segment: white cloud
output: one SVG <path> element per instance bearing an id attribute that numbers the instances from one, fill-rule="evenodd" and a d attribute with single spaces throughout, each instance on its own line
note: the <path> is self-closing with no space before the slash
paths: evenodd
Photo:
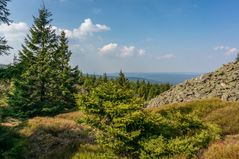
<path id="1" fill-rule="evenodd" d="M 177 57 L 173 54 L 164 54 L 166 55 L 158 56 L 157 59 L 160 60 L 167 59 L 171 59 Z"/>
<path id="2" fill-rule="evenodd" d="M 114 43 L 110 43 L 106 45 L 105 45 L 101 48 L 99 50 L 100 55 L 105 55 L 113 52 L 117 49 L 118 45 L 119 44 Z"/>
<path id="3" fill-rule="evenodd" d="M 65 31 L 67 36 L 71 38 L 80 38 L 88 36 L 92 36 L 95 33 L 99 32 L 103 32 L 111 30 L 111 28 L 105 25 L 101 24 L 94 24 L 90 18 L 86 19 L 85 19 L 83 23 L 81 23 L 81 25 L 79 27 L 72 30 L 65 29 L 61 29 L 55 28 L 59 31 L 65 30 L 63 31 Z"/>
<path id="4" fill-rule="evenodd" d="M 138 52 L 138 56 L 145 56 L 146 55 L 146 51 L 143 49 L 139 49 Z"/>
<path id="5" fill-rule="evenodd" d="M 55 26 L 53 26 L 53 29 L 56 30 L 56 33 L 59 34 L 63 31 L 65 31 L 67 37 L 72 38 L 81 38 L 89 36 L 92 36 L 94 33 L 101 32 L 109 31 L 110 29 L 111 28 L 107 26 L 102 24 L 94 24 L 90 18 L 86 19 L 85 19 L 83 23 L 77 28 L 72 30 L 59 28 Z M 23 22 L 18 22 L 20 23 L 13 23 L 9 25 L 5 24 L 1 24 L 0 27 L 0 34 L 4 35 L 9 41 L 16 41 L 23 40 L 26 35 L 27 31 L 28 33 L 29 28 L 28 24 L 27 24 Z"/>
<path id="6" fill-rule="evenodd" d="M 133 55 L 135 51 L 135 47 L 133 46 L 125 46 L 121 49 L 120 56 L 121 57 L 125 58 L 126 57 L 133 56 Z"/>
<path id="7" fill-rule="evenodd" d="M 116 43 L 110 43 L 105 45 L 100 48 L 99 49 L 99 54 L 102 56 L 110 55 L 115 57 L 124 58 L 135 56 L 139 56 L 141 57 L 146 55 L 146 51 L 143 49 L 142 48 L 138 49 L 135 46 L 119 45 Z"/>
<path id="8" fill-rule="evenodd" d="M 236 48 L 227 46 L 219 45 L 221 46 L 217 46 L 213 49 L 216 51 L 223 51 L 225 55 L 229 56 L 237 54 L 239 50 Z"/>
<path id="9" fill-rule="evenodd" d="M 26 34 L 29 29 L 28 25 L 27 24 L 23 22 L 18 22 L 20 23 L 12 23 L 9 25 L 5 24 L 1 24 L 0 27 L 0 34 L 4 35 L 8 41 L 16 41 L 23 40 Z"/>

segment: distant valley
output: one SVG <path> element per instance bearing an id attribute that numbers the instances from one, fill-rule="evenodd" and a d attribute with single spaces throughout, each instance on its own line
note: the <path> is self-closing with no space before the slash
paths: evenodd
<path id="1" fill-rule="evenodd" d="M 129 73 L 125 73 L 126 77 L 130 80 L 135 80 L 133 81 L 139 80 L 143 80 L 155 83 L 169 83 L 174 85 L 182 82 L 186 80 L 194 78 L 202 74 L 198 73 L 161 73 L 163 72 L 155 73 L 141 73 L 127 72 Z M 106 75 L 114 77 L 118 76 L 118 73 L 110 73 Z"/>

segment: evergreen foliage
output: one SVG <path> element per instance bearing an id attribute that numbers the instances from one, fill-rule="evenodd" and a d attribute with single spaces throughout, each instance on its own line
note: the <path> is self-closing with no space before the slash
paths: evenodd
<path id="1" fill-rule="evenodd" d="M 75 93 L 77 92 L 76 85 L 78 83 L 79 77 L 79 72 L 78 67 L 72 68 L 71 67 L 69 63 L 70 62 L 71 52 L 68 48 L 68 41 L 66 37 L 65 32 L 62 32 L 60 38 L 60 42 L 57 50 L 55 54 L 55 61 L 54 66 L 51 71 L 54 71 L 56 80 L 53 82 L 57 82 L 54 84 L 58 87 L 55 87 L 55 100 L 57 100 L 67 108 L 73 108 L 75 107 L 75 103 L 74 94 Z"/>
<path id="2" fill-rule="evenodd" d="M 116 154 L 131 157 L 137 156 L 136 152 L 138 151 L 140 146 L 137 142 L 139 135 L 140 135 L 139 124 L 143 119 L 144 115 L 141 110 L 143 106 L 143 101 L 139 98 L 135 97 L 133 91 L 128 89 L 125 85 L 123 87 L 118 84 L 111 82 L 100 84 L 89 93 L 87 94 L 80 95 L 78 100 L 78 104 L 81 109 L 89 115 L 86 122 L 100 130 L 101 130 L 97 137 L 99 142 L 105 146 L 113 149 Z"/>
<path id="3" fill-rule="evenodd" d="M 205 124 L 195 116 L 183 114 L 179 111 L 159 113 L 154 113 L 143 109 L 144 105 L 143 100 L 135 95 L 133 90 L 131 90 L 125 86 L 123 87 L 116 83 L 110 82 L 99 85 L 87 94 L 78 95 L 78 105 L 81 110 L 85 112 L 88 116 L 84 122 L 85 122 L 98 130 L 96 133 L 98 142 L 114 151 L 114 153 L 120 156 L 131 158 L 155 158 L 170 157 L 183 154 L 188 157 L 193 157 L 197 153 L 199 149 L 204 148 L 213 140 L 217 137 L 217 129 L 210 125 Z"/>
<path id="4" fill-rule="evenodd" d="M 128 86 L 129 85 L 129 81 L 128 80 L 125 76 L 122 70 L 120 70 L 118 78 L 117 77 L 116 82 L 121 86 Z"/>
<path id="5" fill-rule="evenodd" d="M 22 117 L 30 117 L 38 115 L 50 115 L 62 111 L 66 107 L 74 107 L 74 100 L 73 93 L 75 92 L 74 85 L 77 81 L 78 75 L 77 68 L 71 69 L 69 63 L 69 59 L 71 54 L 68 49 L 67 40 L 64 33 L 62 33 L 59 41 L 54 29 L 52 27 L 50 18 L 52 14 L 44 7 L 39 10 L 39 17 L 34 17 L 34 25 L 30 28 L 30 33 L 25 40 L 25 44 L 21 47 L 24 48 L 19 53 L 19 62 L 18 67 L 23 68 L 20 77 L 15 79 L 15 88 L 9 98 L 9 103 L 15 115 Z"/>
<path id="6" fill-rule="evenodd" d="M 7 3 L 11 0 L 0 0 L 0 24 L 1 22 L 4 23 L 9 24 L 11 22 L 8 17 L 9 17 L 10 13 L 8 8 L 7 7 Z M 0 37 L 0 55 L 4 55 L 3 54 L 7 55 L 9 54 L 9 50 L 12 48 L 8 45 L 7 46 L 7 41 L 4 37 Z"/>
<path id="7" fill-rule="evenodd" d="M 239 62 L 239 54 L 238 52 L 236 59 L 237 62 Z"/>

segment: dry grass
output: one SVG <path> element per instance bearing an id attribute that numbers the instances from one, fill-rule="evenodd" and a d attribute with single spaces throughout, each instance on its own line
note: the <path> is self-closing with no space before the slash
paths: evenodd
<path id="1" fill-rule="evenodd" d="M 81 145 L 77 152 L 72 158 L 73 159 L 125 159 L 127 158 L 122 158 L 118 157 L 111 152 L 111 151 L 103 149 L 101 146 L 92 144 L 90 145 L 91 144 L 87 144 L 85 145 Z"/>
<path id="2" fill-rule="evenodd" d="M 150 111 L 162 113 L 170 111 L 180 111 L 185 114 L 194 113 L 199 116 L 202 117 L 206 116 L 208 114 L 216 109 L 222 108 L 231 103 L 229 102 L 223 101 L 219 99 L 215 98 L 210 99 L 198 100 L 188 102 L 178 103 L 163 105 L 159 107 L 152 108 L 148 108 L 146 109 Z"/>
<path id="3" fill-rule="evenodd" d="M 73 115 L 75 117 L 78 113 L 69 113 L 61 115 L 54 117 L 37 117 L 30 119 L 25 123 L 23 125 L 21 130 L 19 131 L 21 135 L 27 138 L 29 150 L 29 157 L 32 159 L 36 158 L 40 158 L 47 159 L 47 158 L 56 159 L 60 158 L 65 159 L 69 159 L 78 149 L 82 144 L 89 144 L 94 143 L 95 139 L 90 133 L 90 128 L 80 125 L 72 119 Z"/>
<path id="4" fill-rule="evenodd" d="M 239 132 L 239 104 L 229 104 L 229 105 L 223 108 L 218 109 L 208 114 L 204 119 L 204 121 L 216 124 L 220 127 L 222 131 L 222 135 L 231 135 L 238 134 Z"/>
<path id="5" fill-rule="evenodd" d="M 14 127 L 18 126 L 21 122 L 20 120 L 8 117 L 8 119 L 7 117 L 4 121 L 0 122 L 0 126 L 10 127 Z"/>
<path id="6" fill-rule="evenodd" d="M 76 121 L 80 119 L 80 118 L 84 118 L 85 116 L 82 112 L 78 111 L 73 111 L 75 112 L 72 112 L 60 114 L 55 117 L 60 118 L 71 120 L 72 120 Z"/>
<path id="7" fill-rule="evenodd" d="M 210 146 L 205 152 L 201 158 L 202 159 L 239 159 L 239 135 L 234 135 L 236 136 L 231 136 L 227 137 L 224 141 L 219 141 L 210 145 Z"/>

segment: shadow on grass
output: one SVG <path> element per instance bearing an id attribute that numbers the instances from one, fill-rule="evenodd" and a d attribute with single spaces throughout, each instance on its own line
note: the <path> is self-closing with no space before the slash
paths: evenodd
<path id="1" fill-rule="evenodd" d="M 89 134 L 90 130 L 89 129 L 78 124 L 75 121 L 61 118 L 45 117 L 36 117 L 25 121 L 21 121 L 21 124 L 12 127 L 8 126 L 0 126 L 0 158 L 3 159 L 38 159 L 71 159 L 74 154 L 79 150 L 80 145 L 85 144 L 93 144 L 95 140 L 93 136 Z"/>
<path id="2" fill-rule="evenodd" d="M 26 139 L 17 133 L 15 128 L 11 127 L 0 126 L 0 158 L 5 159 L 13 159 L 17 158 L 19 159 L 23 159 L 27 158 L 27 152 L 26 154 L 27 149 L 26 148 L 27 144 Z"/>

